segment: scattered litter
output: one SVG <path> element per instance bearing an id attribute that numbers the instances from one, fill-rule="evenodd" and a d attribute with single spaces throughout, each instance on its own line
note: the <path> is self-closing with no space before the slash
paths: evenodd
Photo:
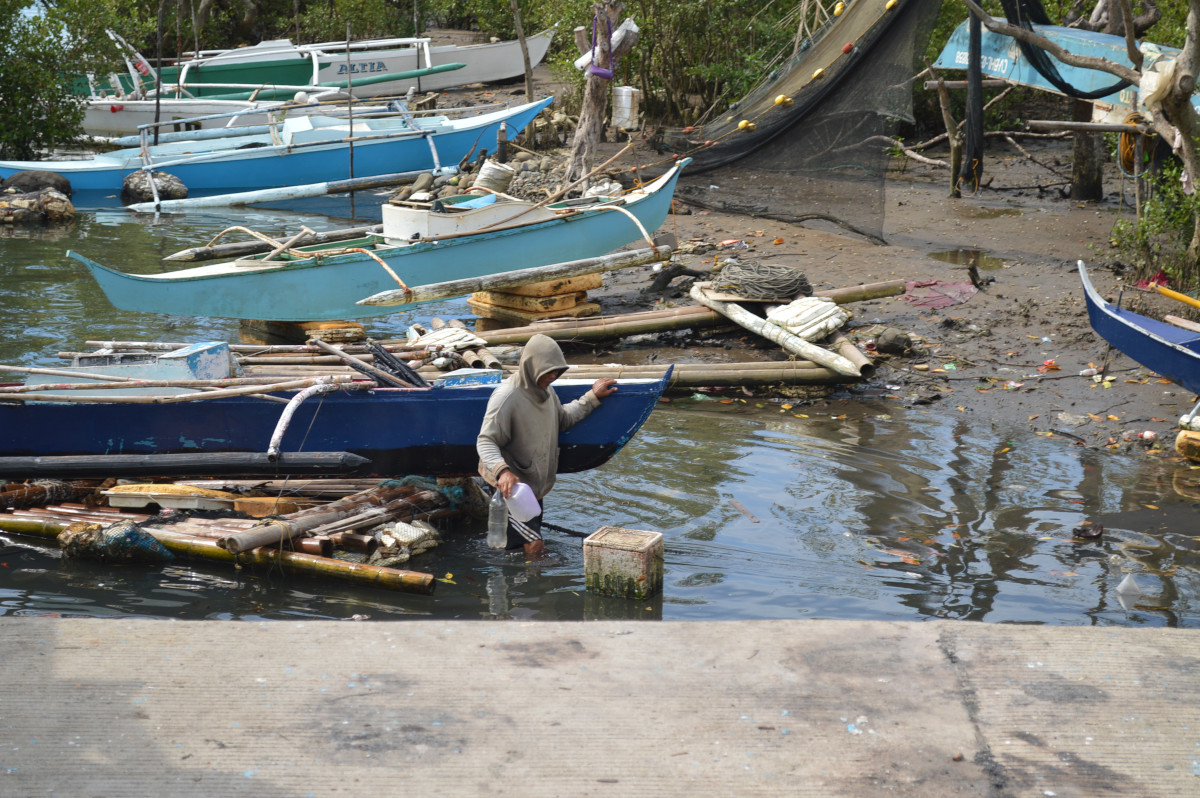
<path id="1" fill-rule="evenodd" d="M 1139 595 L 1143 593 L 1142 589 L 1138 585 L 1131 574 L 1127 574 L 1116 589 L 1117 593 L 1122 595 L 1133 596 Z"/>
<path id="2" fill-rule="evenodd" d="M 903 298 L 916 306 L 931 309 L 939 309 L 965 303 L 979 291 L 971 282 L 943 282 L 935 280 L 933 281 L 909 281 L 906 285 L 906 291 Z"/>

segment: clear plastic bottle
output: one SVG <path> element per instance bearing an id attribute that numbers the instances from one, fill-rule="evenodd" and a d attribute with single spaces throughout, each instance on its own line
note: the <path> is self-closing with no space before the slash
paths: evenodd
<path id="1" fill-rule="evenodd" d="M 488 514 L 488 525 L 487 544 L 493 548 L 503 548 L 507 547 L 508 506 L 501 491 L 496 489 L 492 498 L 489 503 Z"/>

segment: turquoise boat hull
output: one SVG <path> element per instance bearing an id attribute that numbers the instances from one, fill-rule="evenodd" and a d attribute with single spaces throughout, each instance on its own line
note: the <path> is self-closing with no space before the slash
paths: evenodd
<path id="1" fill-rule="evenodd" d="M 314 140 L 275 144 L 268 134 L 169 143 L 149 148 L 153 169 L 174 175 L 193 193 L 223 193 L 317 183 L 395 173 L 426 171 L 456 164 L 464 157 L 483 148 L 494 153 L 501 123 L 514 132 L 523 129 L 554 99 L 548 99 L 462 120 L 438 120 L 419 123 L 415 128 L 398 119 L 387 124 L 373 120 L 364 123 L 377 127 L 349 143 L 339 133 L 333 141 L 316 140 L 328 131 L 303 131 Z M 66 176 L 74 191 L 121 191 L 125 177 L 143 166 L 140 148 L 128 148 L 98 155 L 87 160 L 0 161 L 0 180 L 22 171 L 50 171 Z M 313 123 L 320 124 L 320 118 L 312 118 Z"/>
<path id="2" fill-rule="evenodd" d="M 153 275 L 126 274 L 103 266 L 73 251 L 67 254 L 87 266 L 111 304 L 122 310 L 175 315 L 279 321 L 315 321 L 366 318 L 395 312 L 391 308 L 356 304 L 360 299 L 398 287 L 394 279 L 374 257 L 382 259 L 408 287 L 414 287 L 596 257 L 643 238 L 641 228 L 619 210 L 592 210 L 511 229 L 482 232 L 445 240 L 398 247 L 377 247 L 371 255 L 359 252 L 286 262 L 267 270 L 231 270 L 221 265 Z M 645 194 L 619 207 L 632 214 L 649 233 L 659 228 L 667 217 L 679 173 L 687 163 L 685 159 L 645 188 Z"/>

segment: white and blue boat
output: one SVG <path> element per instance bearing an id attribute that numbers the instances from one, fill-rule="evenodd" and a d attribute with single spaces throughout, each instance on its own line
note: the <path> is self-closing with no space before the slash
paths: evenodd
<path id="1" fill-rule="evenodd" d="M 540 206 L 520 201 L 486 203 L 485 197 L 463 202 L 474 208 L 448 207 L 442 211 L 416 210 L 395 205 L 383 205 L 383 233 L 365 238 L 291 250 L 273 259 L 257 256 L 164 273 L 130 274 L 111 269 L 73 251 L 67 254 L 86 265 L 111 303 L 119 309 L 162 314 L 281 321 L 314 321 L 365 318 L 394 312 L 391 307 L 358 304 L 359 300 L 397 287 L 397 278 L 410 288 L 596 257 L 650 236 L 666 219 L 680 171 L 690 162 L 684 158 L 653 182 L 618 197 L 595 197 Z"/>
<path id="2" fill-rule="evenodd" d="M 353 119 L 319 116 L 289 117 L 265 132 L 170 142 L 146 147 L 132 147 L 99 154 L 85 160 L 0 161 L 0 180 L 22 171 L 50 171 L 68 178 L 74 191 L 121 191 L 126 175 L 139 170 L 164 171 L 180 179 L 190 192 L 217 193 L 272 188 L 388 174 L 439 170 L 482 148 L 494 152 L 501 124 L 516 132 L 527 126 L 554 98 L 458 120 L 442 116 L 419 118 L 394 117 Z"/>

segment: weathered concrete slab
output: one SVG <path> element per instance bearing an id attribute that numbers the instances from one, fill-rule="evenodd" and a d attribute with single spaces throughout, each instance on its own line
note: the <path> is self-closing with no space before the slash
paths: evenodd
<path id="1" fill-rule="evenodd" d="M 385 623 L 244 623 L 0 618 L 0 795 L 326 796 L 412 793 L 451 795 L 813 795 L 1148 796 L 1193 794 L 1200 783 L 1200 704 L 1195 683 L 1200 635 L 1187 631 L 1008 626 L 946 622 L 922 624 L 850 622 L 593 623 L 421 622 Z"/>

